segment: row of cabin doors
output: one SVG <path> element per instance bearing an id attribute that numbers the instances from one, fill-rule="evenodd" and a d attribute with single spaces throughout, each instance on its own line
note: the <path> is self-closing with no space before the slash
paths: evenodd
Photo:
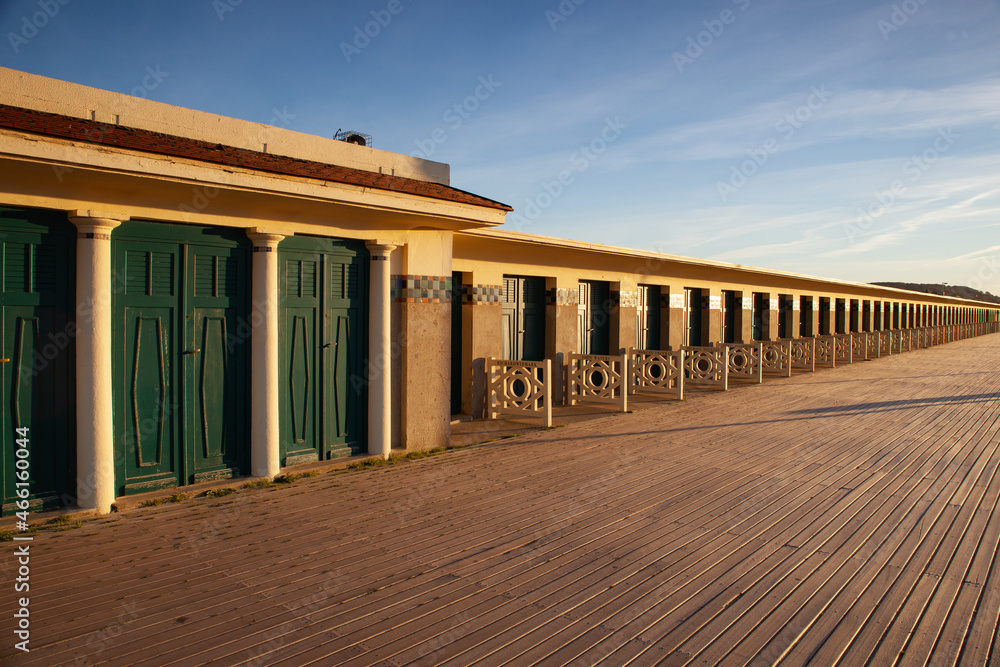
<path id="1" fill-rule="evenodd" d="M 504 276 L 502 302 L 502 358 L 507 359 L 536 361 L 545 358 L 545 281 L 542 277 Z M 610 285 L 604 281 L 580 281 L 577 288 L 579 351 L 586 354 L 608 354 L 610 338 Z M 646 320 L 646 327 L 658 327 L 658 321 Z M 655 303 L 659 304 L 659 298 L 656 294 Z"/>
<path id="2" fill-rule="evenodd" d="M 125 494 L 241 475 L 249 466 L 249 404 L 251 330 L 253 318 L 250 278 L 252 247 L 243 231 L 128 222 L 115 231 L 113 246 L 115 285 L 114 318 L 116 392 L 115 407 L 118 494 Z M 366 270 L 364 249 L 342 241 L 313 237 L 288 237 L 278 247 L 279 279 L 280 447 L 283 466 L 358 453 L 364 449 L 366 382 L 364 377 Z"/>
<path id="3" fill-rule="evenodd" d="M 112 238 L 112 370 L 116 493 L 120 495 L 245 474 L 249 466 L 250 356 L 252 322 L 257 317 L 251 299 L 252 246 L 244 231 L 129 221 L 116 228 Z M 75 330 L 88 325 L 86 307 L 75 313 L 76 230 L 61 212 L 0 208 L 0 249 L 2 284 L 0 295 L 0 351 L 3 513 L 14 512 L 17 495 L 17 429 L 29 428 L 31 450 L 30 483 L 32 509 L 72 503 L 76 493 L 75 448 Z M 279 325 L 281 457 L 284 465 L 363 451 L 365 442 L 367 253 L 361 245 L 329 239 L 291 236 L 279 245 Z"/>
<path id="4" fill-rule="evenodd" d="M 545 283 L 542 277 L 504 276 L 502 304 L 502 359 L 539 360 L 544 359 L 545 315 Z M 603 281 L 580 281 L 577 288 L 579 351 L 588 354 L 608 354 L 610 343 L 610 285 Z M 660 286 L 640 285 L 637 290 L 637 345 L 641 348 L 658 350 L 661 345 L 661 290 Z M 460 324 L 453 334 L 460 334 Z"/>

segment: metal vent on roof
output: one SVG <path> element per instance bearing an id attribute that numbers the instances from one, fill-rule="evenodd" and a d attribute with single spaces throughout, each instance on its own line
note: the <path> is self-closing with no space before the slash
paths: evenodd
<path id="1" fill-rule="evenodd" d="M 366 147 L 372 147 L 372 136 L 366 133 L 350 130 L 338 130 L 333 138 L 336 140 L 342 141 Z"/>

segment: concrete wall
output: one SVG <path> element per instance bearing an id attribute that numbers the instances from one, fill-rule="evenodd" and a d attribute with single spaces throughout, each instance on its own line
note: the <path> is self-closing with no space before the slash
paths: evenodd
<path id="1" fill-rule="evenodd" d="M 412 235 L 403 255 L 403 274 L 393 277 L 399 284 L 393 297 L 402 305 L 398 336 L 402 344 L 402 364 L 399 386 L 401 409 L 401 446 L 410 451 L 431 449 L 448 443 L 450 434 L 451 309 L 452 233 L 430 231 Z"/>

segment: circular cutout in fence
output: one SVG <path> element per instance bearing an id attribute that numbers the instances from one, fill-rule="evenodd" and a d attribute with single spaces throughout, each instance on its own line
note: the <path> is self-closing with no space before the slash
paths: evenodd
<path id="1" fill-rule="evenodd" d="M 663 362 L 656 362 L 651 364 L 647 368 L 647 373 L 650 378 L 657 380 L 661 379 L 666 376 L 666 369 Z"/>
<path id="2" fill-rule="evenodd" d="M 709 359 L 705 357 L 700 357 L 702 358 L 697 359 L 695 365 L 696 370 L 701 373 L 706 373 L 711 371 L 713 365 Z"/>
<path id="3" fill-rule="evenodd" d="M 603 390 L 607 388 L 610 379 L 607 372 L 603 370 L 593 370 L 589 376 L 589 382 L 592 388 L 598 390 Z"/>
<path id="4" fill-rule="evenodd" d="M 529 392 L 529 385 L 524 379 L 514 379 L 510 385 L 510 389 L 511 397 L 520 401 L 527 399 Z"/>
<path id="5" fill-rule="evenodd" d="M 738 352 L 733 354 L 730 358 L 731 363 L 733 367 L 740 369 L 745 369 L 748 365 L 748 359 L 746 355 L 742 352 Z"/>

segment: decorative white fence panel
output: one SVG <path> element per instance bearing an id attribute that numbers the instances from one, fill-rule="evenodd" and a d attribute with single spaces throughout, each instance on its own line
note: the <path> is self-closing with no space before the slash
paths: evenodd
<path id="1" fill-rule="evenodd" d="M 618 404 L 623 413 L 627 411 L 628 381 L 628 355 L 586 355 L 570 353 L 567 356 L 567 403 L 574 406 L 577 402 L 585 401 Z"/>
<path id="2" fill-rule="evenodd" d="M 881 346 L 881 339 L 878 331 L 873 331 L 867 333 L 869 344 L 869 358 L 877 359 L 881 357 L 884 353 Z"/>
<path id="3" fill-rule="evenodd" d="M 552 427 L 552 387 L 551 360 L 537 361 L 499 360 L 490 357 L 487 361 L 488 405 L 488 415 L 490 419 L 495 419 L 502 414 L 541 413 L 546 428 Z"/>
<path id="4" fill-rule="evenodd" d="M 761 360 L 764 374 L 791 377 L 792 371 L 791 345 L 790 341 L 770 341 L 762 343 L 762 353 Z"/>
<path id="5" fill-rule="evenodd" d="M 836 338 L 833 336 L 820 336 L 815 339 L 815 364 L 832 368 L 836 366 Z"/>
<path id="6" fill-rule="evenodd" d="M 567 354 L 567 404 L 572 405 L 586 401 L 612 403 L 627 411 L 629 394 L 641 391 L 658 393 L 683 400 L 685 385 L 728 389 L 729 378 L 743 378 L 762 383 L 764 375 L 791 376 L 793 370 L 815 371 L 817 366 L 829 367 L 932 347 L 944 343 L 1000 332 L 1000 322 L 931 326 L 871 332 L 860 332 L 745 344 L 726 344 L 713 347 L 684 346 L 679 352 L 630 348 L 624 356 Z M 552 422 L 552 361 L 535 362 L 491 359 L 487 361 L 488 415 L 492 420 L 503 414 L 540 414 L 548 427 Z"/>
<path id="7" fill-rule="evenodd" d="M 878 349 L 877 344 L 873 347 L 872 342 L 867 333 L 861 332 L 856 332 L 851 334 L 852 340 L 852 361 L 863 361 L 878 357 Z"/>
<path id="8" fill-rule="evenodd" d="M 901 336 L 900 349 L 903 352 L 909 352 L 915 349 L 915 330 L 912 329 L 902 330 Z"/>
<path id="9" fill-rule="evenodd" d="M 654 392 L 676 397 L 679 401 L 684 399 L 684 353 L 680 351 L 665 351 L 630 348 L 628 353 L 631 379 L 630 388 L 632 394 L 639 390 Z"/>
<path id="10" fill-rule="evenodd" d="M 887 357 L 892 354 L 892 333 L 887 329 L 875 332 L 878 337 L 878 356 L 883 357 Z"/>
<path id="11" fill-rule="evenodd" d="M 902 332 L 899 330 L 892 330 L 889 332 L 890 336 L 891 354 L 902 354 Z"/>
<path id="12" fill-rule="evenodd" d="M 690 385 L 711 387 L 728 390 L 728 347 L 702 347 L 686 346 L 681 349 L 684 353 L 685 384 Z"/>
<path id="13" fill-rule="evenodd" d="M 837 364 L 849 364 L 853 363 L 853 337 L 849 334 L 835 334 L 835 359 Z"/>
<path id="14" fill-rule="evenodd" d="M 816 365 L 816 342 L 815 338 L 804 338 L 790 340 L 791 350 L 791 365 L 793 369 L 806 370 L 814 373 Z"/>
<path id="15" fill-rule="evenodd" d="M 725 346 L 728 350 L 728 378 L 744 378 L 751 379 L 759 383 L 763 383 L 762 346 L 761 342 L 751 344 L 726 344 Z"/>

